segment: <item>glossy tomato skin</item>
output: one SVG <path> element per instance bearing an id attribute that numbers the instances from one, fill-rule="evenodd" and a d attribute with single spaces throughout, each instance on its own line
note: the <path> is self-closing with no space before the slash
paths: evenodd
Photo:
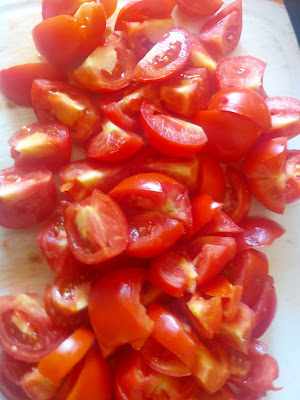
<path id="1" fill-rule="evenodd" d="M 139 268 L 130 268 L 126 267 L 109 273 L 105 275 L 101 278 L 92 286 L 89 298 L 89 314 L 91 322 L 96 334 L 97 339 L 103 355 L 106 357 L 113 353 L 115 349 L 124 344 L 129 344 L 136 349 L 140 349 L 153 330 L 153 323 L 146 313 L 146 309 L 142 304 L 140 298 L 140 293 L 141 287 L 146 278 L 146 270 Z"/>
<path id="2" fill-rule="evenodd" d="M 198 231 L 211 220 L 216 212 L 222 208 L 223 204 L 215 201 L 213 199 L 211 196 L 204 192 L 199 194 L 195 197 L 192 200 L 193 226 L 193 233 L 196 233 Z"/>
<path id="3" fill-rule="evenodd" d="M 33 82 L 36 79 L 65 80 L 67 77 L 65 73 L 56 67 L 46 63 L 31 63 L 27 64 L 17 65 L 0 71 L 0 86 L 2 91 L 6 96 L 8 98 L 17 104 L 23 106 L 32 106 L 31 94 L 31 90 Z"/>
<path id="4" fill-rule="evenodd" d="M 115 30 L 122 30 L 123 22 L 140 22 L 151 19 L 160 18 L 169 18 L 172 12 L 175 5 L 174 0 L 163 0 L 159 1 L 155 0 L 131 0 L 127 2 L 119 12 L 115 26 Z"/>
<path id="5" fill-rule="evenodd" d="M 206 0 L 199 2 L 196 0 L 186 0 L 188 1 L 180 0 L 175 0 L 176 3 L 181 10 L 185 13 L 192 16 L 196 16 L 203 17 L 215 14 L 219 9 L 222 6 L 223 2 L 222 0 Z"/>
<path id="6" fill-rule="evenodd" d="M 0 171 L 0 225 L 10 229 L 21 229 L 35 226 L 51 215 L 56 206 L 57 198 L 56 186 L 51 172 L 47 169 L 35 170 L 32 171 L 27 169 L 13 167 Z"/>
<path id="7" fill-rule="evenodd" d="M 0 326 L 1 332 L 0 343 L 2 348 L 10 355 L 19 360 L 31 363 L 35 363 L 44 357 L 57 347 L 65 338 L 66 331 L 55 329 L 42 304 L 40 297 L 36 295 L 21 294 L 16 296 L 2 296 L 0 300 L 1 314 Z"/>
<path id="8" fill-rule="evenodd" d="M 46 167 L 53 171 L 57 171 L 65 164 L 71 161 L 71 144 L 70 135 L 67 127 L 62 124 L 53 122 L 54 123 L 36 123 L 23 127 L 11 137 L 8 143 L 11 147 L 11 155 L 14 160 L 17 167 L 24 167 L 33 168 Z"/>
<path id="9" fill-rule="evenodd" d="M 215 201 L 219 202 L 223 202 L 225 197 L 226 189 L 226 185 L 225 176 L 222 168 L 218 162 L 214 158 L 202 152 L 197 156 L 199 162 L 199 166 L 198 189 L 198 193 L 204 193 L 210 195 Z"/>
<path id="10" fill-rule="evenodd" d="M 95 189 L 91 196 L 80 202 L 71 204 L 67 202 L 63 204 L 63 215 L 70 248 L 74 256 L 83 263 L 91 265 L 99 263 L 112 258 L 122 253 L 128 245 L 128 226 L 127 221 L 122 211 L 116 203 L 106 194 Z"/>
<path id="11" fill-rule="evenodd" d="M 224 162 L 238 161 L 246 155 L 255 143 L 259 135 L 260 131 L 259 127 L 253 122 L 242 116 L 224 111 L 210 110 L 198 111 L 194 117 L 194 122 L 204 130 L 208 140 L 205 150 L 209 155 L 219 161 Z"/>
<path id="12" fill-rule="evenodd" d="M 240 39 L 242 28 L 242 0 L 237 0 L 228 5 L 220 11 L 205 24 L 201 29 L 199 37 L 201 42 L 217 57 L 223 57 L 233 51 L 236 47 Z"/>
<path id="13" fill-rule="evenodd" d="M 171 116 L 166 113 L 160 108 L 155 106 L 155 104 L 144 99 L 141 110 L 141 120 L 144 133 L 150 144 L 159 152 L 165 155 L 173 157 L 188 157 L 198 152 L 203 148 L 207 141 L 206 136 L 202 129 L 198 126 Z M 186 133 L 183 136 L 182 132 Z"/>
<path id="14" fill-rule="evenodd" d="M 98 126 L 101 118 L 100 112 L 89 96 L 84 92 L 72 85 L 66 82 L 51 81 L 45 80 L 35 80 L 32 87 L 32 100 L 34 112 L 40 122 L 59 121 L 68 127 L 72 141 L 81 143 L 87 140 Z"/>
<path id="15" fill-rule="evenodd" d="M 103 45 L 96 48 L 77 69 L 75 69 L 71 75 L 71 80 L 80 88 L 93 92 L 112 92 L 124 88 L 130 83 L 135 63 L 135 57 L 132 50 L 128 49 L 125 40 L 115 33 L 113 32 L 106 40 Z"/>
<path id="16" fill-rule="evenodd" d="M 286 203 L 290 203 L 295 201 L 300 198 L 300 181 L 299 177 L 300 155 L 300 150 L 287 150 L 286 169 Z"/>
<path id="17" fill-rule="evenodd" d="M 147 82 L 149 83 L 163 80 L 172 76 L 181 70 L 188 60 L 190 49 L 190 43 L 186 31 L 182 28 L 175 28 L 164 36 L 162 40 L 153 46 L 152 48 L 136 66 L 133 73 L 133 80 L 144 83 Z"/>
<path id="18" fill-rule="evenodd" d="M 227 88 L 219 91 L 212 96 L 207 107 L 208 110 L 214 110 L 231 112 L 246 117 L 259 126 L 262 131 L 268 131 L 271 127 L 271 116 L 266 103 L 262 97 L 256 92 L 250 89 L 244 88 Z"/>

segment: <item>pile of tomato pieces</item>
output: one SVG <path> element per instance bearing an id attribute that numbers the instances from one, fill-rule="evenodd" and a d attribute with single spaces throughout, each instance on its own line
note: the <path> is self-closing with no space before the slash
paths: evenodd
<path id="1" fill-rule="evenodd" d="M 268 97 L 263 87 L 264 62 L 251 56 L 228 57 L 238 43 L 242 27 L 242 1 L 237 0 L 220 10 L 222 0 L 130 0 L 118 11 L 114 31 L 106 27 L 107 19 L 115 12 L 117 1 L 42 0 L 43 21 L 32 30 L 34 42 L 45 63 L 20 65 L 0 71 L 0 87 L 8 98 L 23 106 L 32 106 L 38 121 L 20 129 L 8 140 L 15 166 L 0 171 L 0 225 L 11 230 L 32 227 L 46 220 L 36 240 L 50 267 L 57 275 L 55 282 L 45 288 L 44 299 L 32 293 L 0 297 L 0 390 L 8 400 L 99 400 L 162 400 L 257 400 L 275 388 L 273 382 L 278 376 L 277 362 L 258 339 L 270 326 L 276 310 L 276 295 L 266 256 L 255 248 L 269 245 L 286 230 L 268 218 L 248 216 L 252 194 L 270 211 L 282 214 L 287 204 L 300 198 L 300 150 L 287 150 L 287 141 L 300 133 L 300 101 L 289 97 Z M 171 15 L 176 3 L 182 12 L 201 18 L 212 16 L 202 27 L 198 37 L 175 25 Z M 87 158 L 71 162 L 72 143 L 83 145 Z M 59 173 L 59 197 L 53 175 Z"/>

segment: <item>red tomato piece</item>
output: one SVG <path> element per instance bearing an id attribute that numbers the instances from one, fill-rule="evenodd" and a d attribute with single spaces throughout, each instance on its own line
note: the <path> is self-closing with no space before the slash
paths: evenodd
<path id="1" fill-rule="evenodd" d="M 154 211 L 161 211 L 171 218 L 176 219 L 184 224 L 187 229 L 191 229 L 192 225 L 192 217 L 190 200 L 187 191 L 184 186 L 169 176 L 158 173 L 143 173 L 126 178 L 123 181 L 110 191 L 110 196 L 120 203 Z"/>
<path id="2" fill-rule="evenodd" d="M 286 171 L 286 203 L 290 203 L 299 199 L 300 197 L 300 150 L 288 150 L 287 152 L 286 167 L 285 165 Z"/>
<path id="3" fill-rule="evenodd" d="M 267 64 L 263 61 L 252 56 L 236 56 L 234 57 L 230 57 L 222 60 L 218 63 L 216 71 L 216 77 L 219 89 L 224 89 L 234 87 L 251 89 L 259 93 L 264 99 L 266 96 L 263 86 L 263 78 L 265 70 Z"/>
<path id="4" fill-rule="evenodd" d="M 272 123 L 272 127 L 270 131 L 266 132 L 267 137 L 286 137 L 290 139 L 298 135 L 300 128 L 300 100 L 291 97 L 281 96 L 277 96 L 273 97 L 269 97 L 266 99 L 266 103 L 269 109 L 271 116 Z"/>
<path id="5" fill-rule="evenodd" d="M 113 353 L 115 349 L 124 344 L 129 343 L 134 349 L 140 349 L 153 330 L 153 323 L 146 313 L 146 309 L 142 304 L 140 298 L 140 293 L 141 287 L 146 278 L 146 270 L 139 268 L 124 268 L 119 270 L 108 273 L 101 278 L 92 286 L 89 298 L 89 313 L 91 323 L 95 331 L 98 342 L 104 356 L 106 357 Z M 118 318 L 114 317 L 118 314 Z"/>
<path id="6" fill-rule="evenodd" d="M 43 306 L 40 297 L 36 295 L 21 294 L 16 296 L 2 296 L 0 299 L 0 328 L 1 332 L 0 339 L 0 344 L 4 351 L 19 360 L 31 363 L 37 362 L 56 348 L 65 338 L 66 332 L 55 328 L 54 327 Z"/>
<path id="7" fill-rule="evenodd" d="M 196 125 L 171 116 L 167 114 L 159 107 L 145 99 L 141 109 L 141 120 L 144 133 L 150 144 L 159 152 L 165 155 L 173 157 L 188 157 L 200 151 L 207 142 L 207 139 L 203 129 Z"/>
<path id="8" fill-rule="evenodd" d="M 174 354 L 189 367 L 193 374 L 200 382 L 207 392 L 213 393 L 220 389 L 230 375 L 229 367 L 229 363 L 224 353 L 220 349 L 220 354 L 215 354 L 203 345 L 196 336 L 186 331 L 181 321 L 165 308 L 157 304 L 152 304 L 148 309 L 148 314 L 154 322 L 154 328 L 152 333 L 152 337 Z"/>
<path id="9" fill-rule="evenodd" d="M 210 77 L 212 81 L 212 84 L 215 83 L 215 74 L 217 63 L 212 56 L 206 49 L 204 45 L 192 34 L 188 33 L 190 44 L 190 54 L 188 64 L 195 68 L 199 68 L 206 67 Z"/>
<path id="10" fill-rule="evenodd" d="M 195 0 L 175 0 L 176 3 L 181 10 L 185 13 L 194 17 L 196 16 L 203 17 L 215 14 L 219 9 L 222 6 L 223 2 L 222 0 L 203 0 L 199 1 Z"/>
<path id="11" fill-rule="evenodd" d="M 243 169 L 248 179 L 249 188 L 256 198 L 266 207 L 272 211 L 282 214 L 285 208 L 286 179 L 285 172 L 285 165 L 287 153 L 287 139 L 283 137 L 268 140 L 257 144 L 247 156 L 244 162 Z"/>
<path id="12" fill-rule="evenodd" d="M 246 117 L 257 125 L 263 131 L 268 131 L 271 127 L 271 116 L 265 100 L 256 92 L 250 89 L 244 88 L 227 88 L 219 91 L 212 96 L 208 104 L 207 109 L 210 110 L 226 111 Z"/>
<path id="13" fill-rule="evenodd" d="M 128 242 L 128 225 L 125 216 L 117 204 L 106 194 L 95 189 L 91 196 L 80 202 L 71 204 L 67 203 L 63 203 L 63 214 L 65 222 L 65 227 L 67 234 L 70 248 L 74 256 L 80 261 L 86 264 L 96 264 L 114 257 L 123 252 L 127 246 Z"/>
<path id="14" fill-rule="evenodd" d="M 201 229 L 201 234 L 206 236 L 209 235 L 222 234 L 226 236 L 229 235 L 240 233 L 244 230 L 234 222 L 227 214 L 222 211 L 217 211 L 213 216 L 211 220 Z"/>
<path id="15" fill-rule="evenodd" d="M 174 28 L 174 22 L 172 18 L 167 18 L 165 19 L 153 19 L 147 20 L 140 22 L 123 22 L 123 29 L 127 42 L 129 46 L 134 52 L 138 60 L 144 57 L 156 43 L 162 40 L 163 36 Z"/>
<path id="16" fill-rule="evenodd" d="M 87 398 L 90 400 L 111 400 L 113 393 L 113 381 L 111 368 L 109 362 L 104 359 L 97 347 L 93 346 L 89 351 L 85 359 L 78 366 L 74 368 L 70 375 L 59 390 L 55 397 L 56 400 L 80 400 Z"/>
<path id="17" fill-rule="evenodd" d="M 188 242 L 186 246 L 186 250 L 190 257 L 193 259 L 198 256 L 202 249 L 204 245 L 209 244 L 227 247 L 227 255 L 228 259 L 232 259 L 235 257 L 237 250 L 236 242 L 234 238 L 230 237 L 214 236 L 202 236 L 198 235 Z"/>
<path id="18" fill-rule="evenodd" d="M 51 172 L 47 169 L 33 170 L 12 167 L 0 171 L 0 225 L 7 228 L 14 229 L 22 229 L 31 227 L 38 224 L 51 215 L 56 206 L 57 200 L 57 195 L 56 186 Z"/>
<path id="19" fill-rule="evenodd" d="M 8 400 L 30 400 L 29 398 L 23 389 L 18 385 L 8 379 L 2 371 L 0 371 L 0 393 Z"/>
<path id="20" fill-rule="evenodd" d="M 155 44 L 152 48 L 136 66 L 133 73 L 133 80 L 144 83 L 145 82 L 155 82 L 163 80 L 172 76 L 181 70 L 184 66 L 187 63 L 190 51 L 190 43 L 186 31 L 182 28 L 175 28 L 165 35 L 162 40 Z"/>
<path id="21" fill-rule="evenodd" d="M 196 68 L 183 71 L 180 76 L 176 76 L 173 80 L 162 83 L 160 87 L 160 97 L 164 106 L 170 111 L 185 117 L 192 117 L 196 112 L 205 108 L 210 96 L 210 80 L 208 75 L 207 68 L 203 67 L 201 68 Z"/>
<path id="22" fill-rule="evenodd" d="M 210 51 L 218 57 L 222 57 L 232 52 L 236 47 L 240 39 L 242 28 L 242 0 L 238 0 L 226 6 L 213 17 L 209 21 L 205 23 L 200 32 L 200 39 Z"/>
<path id="23" fill-rule="evenodd" d="M 197 274 L 195 266 L 190 258 L 183 250 L 171 249 L 151 261 L 149 272 L 149 280 L 156 286 L 166 293 L 177 298 L 183 296 L 185 292 L 195 293 L 197 280 Z"/>
<path id="24" fill-rule="evenodd" d="M 61 181 L 60 191 L 65 194 L 65 195 L 69 201 L 80 201 L 91 195 L 95 188 L 104 192 L 108 192 L 117 184 L 130 175 L 130 165 L 125 163 L 102 163 L 94 160 L 84 159 L 69 163 L 60 170 L 60 183 Z"/>
<path id="25" fill-rule="evenodd" d="M 13 357 L 9 354 L 2 350 L 0 357 L 0 362 L 1 372 L 7 380 L 20 387 L 20 380 L 24 374 L 30 371 L 34 368 L 35 364 L 33 363 L 28 363 L 17 359 Z M 0 392 L 1 390 L 1 383 L 0 384 Z M 1 382 L 1 377 L 0 381 Z"/>
<path id="26" fill-rule="evenodd" d="M 102 161 L 106 161 L 110 162 L 115 161 L 122 161 L 131 157 L 138 152 L 145 142 L 140 136 L 132 132 L 124 130 L 108 120 L 106 120 L 100 129 L 87 143 L 85 148 L 86 150 L 87 156 Z"/>
<path id="27" fill-rule="evenodd" d="M 135 57 L 133 52 L 127 48 L 125 40 L 115 33 L 112 33 L 106 40 L 102 46 L 97 47 L 77 69 L 75 69 L 71 75 L 71 80 L 78 86 L 83 89 L 94 92 L 109 92 L 118 90 L 123 88 L 129 84 L 131 80 L 133 71 L 135 64 Z"/>
<path id="28" fill-rule="evenodd" d="M 70 65 L 77 55 L 84 36 L 84 32 L 80 25 L 73 17 L 66 15 L 58 15 L 45 20 L 41 22 L 33 28 L 32 33 L 33 40 L 38 52 L 51 64 L 61 66 L 66 66 Z"/>
<path id="29" fill-rule="evenodd" d="M 175 5 L 174 0 L 130 0 L 125 4 L 119 12 L 115 26 L 115 30 L 122 30 L 123 26 L 123 22 L 141 22 L 146 20 L 158 18 L 162 19 L 170 17 L 172 12 Z"/>
<path id="30" fill-rule="evenodd" d="M 174 244 L 184 233 L 184 227 L 182 223 L 177 220 L 170 218 L 163 213 L 155 211 L 145 211 L 147 212 L 138 213 L 128 217 L 129 233 L 129 242 L 126 251 L 129 254 L 136 257 L 145 258 L 155 257 L 162 253 Z"/>
<path id="31" fill-rule="evenodd" d="M 264 287 L 266 279 L 267 279 L 269 270 L 267 257 L 262 253 L 254 249 L 247 249 L 239 252 L 229 269 L 228 274 L 230 281 L 237 285 L 243 286 L 243 290 L 242 301 L 250 307 L 252 308 L 259 298 Z"/>
<path id="32" fill-rule="evenodd" d="M 189 376 L 185 377 L 179 377 L 169 376 L 151 369 L 151 368 L 146 365 L 140 353 L 131 349 L 125 349 L 117 356 L 117 364 L 115 374 L 115 390 L 116 400 L 136 399 L 141 395 L 144 400 L 159 399 L 189 400 L 196 391 L 198 386 L 194 378 Z"/>
<path id="33" fill-rule="evenodd" d="M 225 176 L 222 168 L 216 160 L 206 154 L 202 153 L 198 155 L 199 164 L 199 168 L 198 189 L 199 193 L 205 193 L 211 196 L 215 201 L 219 202 L 223 202 L 225 197 L 226 189 L 226 185 Z"/>
<path id="34" fill-rule="evenodd" d="M 248 217 L 241 222 L 240 226 L 245 232 L 240 233 L 235 236 L 238 247 L 241 250 L 250 248 L 254 246 L 259 247 L 266 246 L 272 244 L 274 240 L 280 237 L 285 233 L 285 229 L 280 225 L 274 221 L 266 218 L 260 217 Z"/>
<path id="35" fill-rule="evenodd" d="M 83 142 L 88 139 L 99 125 L 101 117 L 100 112 L 89 96 L 84 92 L 72 85 L 66 82 L 51 81 L 45 80 L 35 80 L 32 87 L 32 102 L 34 111 L 37 117 L 40 122 L 59 121 L 66 125 L 69 129 L 70 135 L 73 142 Z"/>
<path id="36" fill-rule="evenodd" d="M 22 106 L 32 106 L 31 94 L 31 90 L 33 82 L 36 79 L 64 80 L 67 78 L 65 73 L 56 67 L 46 63 L 30 63 L 28 64 L 18 65 L 0 71 L 0 88 L 7 98 Z"/>
<path id="37" fill-rule="evenodd" d="M 225 111 L 209 110 L 197 112 L 194 118 L 194 122 L 198 125 L 203 128 L 208 140 L 205 150 L 209 155 L 219 161 L 224 162 L 238 161 L 244 157 L 254 145 L 259 135 L 260 131 L 259 127 L 252 121 L 238 114 L 230 113 Z"/>
<path id="38" fill-rule="evenodd" d="M 8 143 L 11 147 L 11 155 L 14 160 L 17 167 L 28 167 L 33 168 L 46 167 L 53 171 L 57 171 L 65 164 L 71 161 L 71 144 L 70 135 L 67 127 L 62 124 L 53 122 L 54 123 L 35 123 L 23 127 L 11 137 Z"/>
<path id="39" fill-rule="evenodd" d="M 95 339 L 95 334 L 90 330 L 84 327 L 81 327 L 76 330 L 52 352 L 42 359 L 39 362 L 37 367 L 40 373 L 55 384 L 60 384 L 65 377 L 70 373 L 73 368 L 86 354 L 92 345 Z"/>
<path id="40" fill-rule="evenodd" d="M 215 201 L 213 199 L 211 196 L 205 193 L 201 193 L 193 198 L 192 201 L 193 227 L 193 233 L 196 233 L 198 231 L 211 220 L 216 213 L 222 208 L 223 204 Z"/>
<path id="41" fill-rule="evenodd" d="M 223 209 L 226 214 L 237 224 L 242 220 L 247 217 L 250 209 L 251 201 L 251 197 L 245 177 L 241 171 L 236 168 L 232 166 L 227 166 L 226 171 L 227 185 L 226 192 Z"/>
<path id="42" fill-rule="evenodd" d="M 204 389 L 199 389 L 195 396 L 192 400 L 198 400 L 196 399 L 207 400 L 238 400 L 235 393 L 234 392 L 229 386 L 230 385 L 225 384 L 220 390 L 212 394 L 207 393 Z M 245 400 L 247 399 L 242 399 Z"/>
<path id="43" fill-rule="evenodd" d="M 156 371 L 169 376 L 180 377 L 187 376 L 191 375 L 191 372 L 187 366 L 174 354 L 170 352 L 167 348 L 163 346 L 150 336 L 146 341 L 140 351 L 142 357 L 146 364 Z"/>

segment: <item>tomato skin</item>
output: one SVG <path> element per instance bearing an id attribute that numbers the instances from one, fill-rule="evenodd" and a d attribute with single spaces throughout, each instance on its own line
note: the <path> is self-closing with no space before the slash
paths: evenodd
<path id="1" fill-rule="evenodd" d="M 8 400 L 29 400 L 29 398 L 22 388 L 13 382 L 8 379 L 2 371 L 0 371 L 0 393 Z"/>
<path id="2" fill-rule="evenodd" d="M 227 88 L 219 91 L 212 96 L 207 107 L 208 110 L 214 110 L 232 112 L 248 118 L 259 126 L 262 131 L 266 131 L 271 128 L 271 116 L 266 103 L 262 97 L 256 92 L 250 89 L 244 88 Z"/>
<path id="3" fill-rule="evenodd" d="M 113 353 L 116 348 L 124 344 L 129 343 L 134 349 L 140 349 L 153 330 L 153 323 L 146 313 L 146 309 L 142 304 L 140 300 L 140 293 L 141 287 L 146 278 L 146 271 L 140 268 L 124 268 L 119 270 L 108 273 L 98 280 L 91 288 L 89 299 L 89 314 L 91 323 L 95 331 L 97 339 L 103 355 L 106 357 Z M 117 312 L 119 318 L 115 318 Z"/>
<path id="4" fill-rule="evenodd" d="M 0 299 L 0 309 L 1 314 L 0 327 L 1 333 L 0 338 L 0 342 L 2 349 L 15 358 L 19 360 L 31 363 L 35 363 L 48 354 L 53 350 L 65 339 L 66 331 L 55 329 L 42 304 L 39 295 L 34 295 L 21 294 L 16 296 L 2 296 Z"/>
<path id="5" fill-rule="evenodd" d="M 0 362 L 1 372 L 7 380 L 18 386 L 20 386 L 20 380 L 23 375 L 31 370 L 35 365 L 35 364 L 22 361 L 16 359 L 4 351 L 2 350 L 0 357 Z M 1 382 L 0 384 L 0 391 L 1 389 Z"/>
<path id="6" fill-rule="evenodd" d="M 59 66 L 67 66 L 75 59 L 83 39 L 83 31 L 75 19 L 67 15 L 60 15 L 45 20 L 34 27 L 32 31 L 32 36 L 36 47 L 39 53 L 51 64 Z"/>
<path id="7" fill-rule="evenodd" d="M 42 0 L 42 14 L 43 20 L 59 15 L 68 14 L 68 15 L 72 15 L 76 12 L 80 5 L 86 1 L 91 1 L 89 0 Z"/>
<path id="8" fill-rule="evenodd" d="M 236 47 L 240 39 L 242 28 L 242 0 L 237 0 L 225 7 L 209 20 L 201 29 L 199 36 L 202 43 L 214 54 L 219 57 L 222 57 L 232 52 Z"/>
<path id="9" fill-rule="evenodd" d="M 285 233 L 285 229 L 280 225 L 274 221 L 266 218 L 260 217 L 248 217 L 241 222 L 240 227 L 245 231 L 239 234 L 235 237 L 239 249 L 241 250 L 250 248 L 254 246 L 259 247 L 266 246 L 272 244 L 274 240 L 280 237 Z"/>
<path id="10" fill-rule="evenodd" d="M 225 176 L 222 168 L 216 160 L 208 155 L 204 153 L 200 153 L 197 157 L 199 161 L 199 167 L 198 190 L 199 193 L 205 193 L 209 195 L 216 201 L 221 203 L 224 201 L 226 190 L 226 185 Z"/>
<path id="11" fill-rule="evenodd" d="M 198 125 L 202 127 L 208 139 L 205 150 L 210 156 L 215 158 L 218 161 L 225 162 L 238 161 L 246 155 L 255 143 L 259 135 L 260 130 L 256 124 L 246 118 L 236 114 L 223 111 L 212 110 L 198 111 L 194 117 L 194 122 Z"/>
<path id="12" fill-rule="evenodd" d="M 222 6 L 223 2 L 222 0 L 203 0 L 200 2 L 196 0 L 175 0 L 176 3 L 181 10 L 185 13 L 192 16 L 196 16 L 203 17 L 215 14 L 219 9 Z"/>
<path id="13" fill-rule="evenodd" d="M 10 229 L 20 229 L 32 227 L 38 224 L 51 215 L 56 206 L 57 198 L 57 192 L 55 183 L 51 172 L 47 169 L 35 170 L 32 171 L 27 169 L 12 167 L 0 171 L 0 225 Z"/>
<path id="14" fill-rule="evenodd" d="M 161 109 L 157 107 L 152 103 L 144 99 L 141 110 L 141 120 L 144 133 L 150 144 L 159 152 L 165 155 L 173 157 L 188 157 L 200 151 L 207 142 L 206 136 L 202 129 L 195 125 L 177 118 L 172 117 L 167 114 Z M 185 130 L 185 137 L 181 134 Z"/>
<path id="15" fill-rule="evenodd" d="M 113 32 L 106 40 L 102 46 L 98 46 L 77 69 L 75 69 L 71 75 L 71 80 L 80 88 L 93 92 L 109 92 L 118 90 L 123 88 L 129 84 L 131 80 L 133 71 L 135 64 L 135 57 L 133 51 L 127 48 L 125 40 L 115 33 Z"/>
<path id="16" fill-rule="evenodd" d="M 201 193 L 192 199 L 193 225 L 193 233 L 195 233 L 201 229 L 205 225 L 213 218 L 214 214 L 222 208 L 223 204 L 217 202 L 213 200 L 213 198 L 206 193 Z"/>
<path id="17" fill-rule="evenodd" d="M 56 67 L 46 63 L 31 63 L 27 64 L 17 65 L 0 71 L 0 88 L 7 98 L 22 106 L 32 106 L 31 94 L 31 90 L 33 82 L 36 79 L 65 80 L 67 77 L 65 73 Z"/>
<path id="18" fill-rule="evenodd" d="M 190 49 L 190 43 L 185 30 L 181 28 L 175 28 L 165 35 L 162 40 L 155 44 L 152 48 L 136 66 L 133 73 L 133 80 L 141 83 L 149 82 L 149 83 L 163 80 L 172 76 L 181 70 L 188 60 Z"/>
<path id="19" fill-rule="evenodd" d="M 300 154 L 299 150 L 287 150 L 286 169 L 286 203 L 290 203 L 295 201 L 300 198 L 300 181 L 299 176 Z"/>
<path id="20" fill-rule="evenodd" d="M 174 219 L 169 218 L 163 213 L 152 211 L 140 213 L 128 217 L 129 233 L 129 242 L 126 251 L 129 254 L 136 257 L 145 258 L 149 258 L 157 256 L 162 253 L 174 244 L 184 233 L 184 227 L 182 223 Z"/>
<path id="21" fill-rule="evenodd" d="M 80 202 L 71 204 L 66 202 L 62 204 L 63 208 L 63 215 L 65 222 L 65 227 L 68 238 L 70 248 L 74 256 L 83 263 L 91 265 L 99 263 L 112 258 L 122 253 L 127 246 L 128 240 L 128 225 L 125 216 L 117 204 L 106 194 L 95 189 L 91 196 Z"/>
<path id="22" fill-rule="evenodd" d="M 28 167 L 33 168 L 46 167 L 53 171 L 57 171 L 65 164 L 71 161 L 71 144 L 70 135 L 67 127 L 59 123 L 33 123 L 33 124 L 23 127 L 11 137 L 8 143 L 11 147 L 11 155 L 14 160 L 17 167 Z"/>
<path id="23" fill-rule="evenodd" d="M 225 236 L 229 236 L 235 234 L 241 233 L 244 230 L 234 222 L 227 214 L 222 211 L 217 211 L 213 216 L 211 220 L 199 231 L 203 235 L 217 235 L 221 234 Z"/>
<path id="24" fill-rule="evenodd" d="M 131 157 L 138 152 L 145 142 L 140 136 L 132 132 L 123 130 L 108 120 L 106 120 L 100 129 L 87 143 L 85 148 L 86 150 L 87 156 L 98 160 L 111 162 L 122 161 Z"/>
<path id="25" fill-rule="evenodd" d="M 82 143 L 88 139 L 99 125 L 101 117 L 100 112 L 89 96 L 84 92 L 72 85 L 66 82 L 51 81 L 45 80 L 35 80 L 32 87 L 32 100 L 33 108 L 39 122 L 60 121 L 68 127 L 72 141 Z"/>
<path id="26" fill-rule="evenodd" d="M 172 12 L 175 5 L 174 0 L 163 0 L 159 1 L 155 0 L 129 0 L 123 7 L 118 14 L 115 26 L 115 30 L 122 30 L 122 25 L 124 21 L 131 22 L 141 22 L 145 20 L 159 18 L 161 19 L 170 17 Z"/>

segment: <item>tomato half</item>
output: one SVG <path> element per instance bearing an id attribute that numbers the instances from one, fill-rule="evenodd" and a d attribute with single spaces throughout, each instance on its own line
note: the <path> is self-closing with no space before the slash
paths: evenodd
<path id="1" fill-rule="evenodd" d="M 155 44 L 149 52 L 139 62 L 135 68 L 133 74 L 133 80 L 140 82 L 155 82 L 163 80 L 172 76 L 181 70 L 188 60 L 190 49 L 190 43 L 186 31 L 182 28 L 175 28 L 164 36 L 161 41 Z"/>
<path id="2" fill-rule="evenodd" d="M 65 73 L 56 67 L 46 63 L 30 63 L 28 64 L 18 65 L 0 71 L 0 88 L 7 98 L 22 106 L 32 106 L 31 94 L 31 90 L 33 82 L 36 79 L 63 80 L 67 78 Z"/>
<path id="3" fill-rule="evenodd" d="M 224 111 L 208 110 L 197 112 L 194 118 L 194 122 L 198 125 L 203 128 L 208 140 L 205 149 L 206 152 L 217 160 L 223 162 L 237 161 L 246 155 L 255 143 L 259 135 L 260 131 L 259 127 L 253 122 L 242 116 Z"/>
<path id="4" fill-rule="evenodd" d="M 286 203 L 289 203 L 298 200 L 300 197 L 300 151 L 298 150 L 287 150 L 286 168 Z"/>
<path id="5" fill-rule="evenodd" d="M 48 169 L 34 170 L 12 167 L 0 171 L 0 225 L 7 228 L 14 229 L 21 229 L 35 226 L 51 215 L 55 208 L 57 200 L 57 192 L 55 183 L 51 172 Z"/>
<path id="6" fill-rule="evenodd" d="M 222 0 L 203 0 L 200 2 L 196 0 L 175 0 L 176 3 L 181 10 L 188 15 L 202 17 L 208 16 L 216 13 L 219 9 L 222 6 L 223 2 Z"/>
<path id="7" fill-rule="evenodd" d="M 65 338 L 66 332 L 62 330 L 55 329 L 42 304 L 40 297 L 36 295 L 21 294 L 16 296 L 2 296 L 0 299 L 0 327 L 1 333 L 0 338 L 0 342 L 2 349 L 15 358 L 19 360 L 31 363 L 38 361 L 55 349 Z"/>
<path id="8" fill-rule="evenodd" d="M 167 114 L 159 107 L 145 99 L 141 109 L 141 120 L 144 133 L 150 144 L 159 152 L 165 155 L 173 157 L 188 157 L 198 152 L 203 148 L 207 141 L 207 139 L 203 129 L 196 125 L 171 116 Z"/>
<path id="9" fill-rule="evenodd" d="M 131 22 L 140 22 L 151 19 L 159 18 L 161 19 L 170 17 L 172 12 L 175 5 L 174 0 L 130 0 L 125 4 L 119 12 L 115 26 L 115 30 L 122 30 L 123 24 L 124 21 Z"/>
<path id="10" fill-rule="evenodd" d="M 77 142 L 83 142 L 87 140 L 98 126 L 101 118 L 100 112 L 89 96 L 84 92 L 72 85 L 66 82 L 51 81 L 45 80 L 35 80 L 32 87 L 32 102 L 34 111 L 37 117 L 40 122 L 59 121 L 68 127 L 72 141 Z"/>
<path id="11" fill-rule="evenodd" d="M 133 71 L 135 64 L 135 57 L 133 52 L 127 48 L 125 40 L 120 37 L 116 33 L 112 33 L 106 40 L 102 46 L 97 47 L 77 69 L 75 69 L 71 75 L 71 80 L 78 86 L 83 89 L 94 92 L 109 92 L 121 89 L 128 85 L 131 80 Z"/>
<path id="12" fill-rule="evenodd" d="M 32 168 L 45 167 L 53 171 L 57 171 L 65 164 L 71 161 L 71 143 L 68 128 L 62 124 L 53 122 L 55 123 L 36 123 L 25 126 L 13 135 L 8 142 L 11 147 L 11 155 L 14 160 L 17 167 L 28 167 Z"/>
<path id="13" fill-rule="evenodd" d="M 91 196 L 80 202 L 71 204 L 67 203 L 63 203 L 63 214 L 65 222 L 65 227 L 68 238 L 70 248 L 74 256 L 80 261 L 86 264 L 96 264 L 114 257 L 123 252 L 127 246 L 128 240 L 128 227 L 126 219 L 123 213 L 117 204 L 106 194 L 95 189 Z"/>
<path id="14" fill-rule="evenodd" d="M 106 357 L 113 353 L 119 346 L 129 343 L 134 349 L 140 349 L 153 330 L 153 323 L 146 313 L 146 309 L 142 304 L 140 298 L 140 293 L 141 287 L 146 278 L 146 270 L 139 268 L 129 268 L 127 267 L 108 273 L 98 280 L 91 288 L 89 299 L 89 314 L 91 323 L 95 331 L 98 342 L 104 356 Z"/>

